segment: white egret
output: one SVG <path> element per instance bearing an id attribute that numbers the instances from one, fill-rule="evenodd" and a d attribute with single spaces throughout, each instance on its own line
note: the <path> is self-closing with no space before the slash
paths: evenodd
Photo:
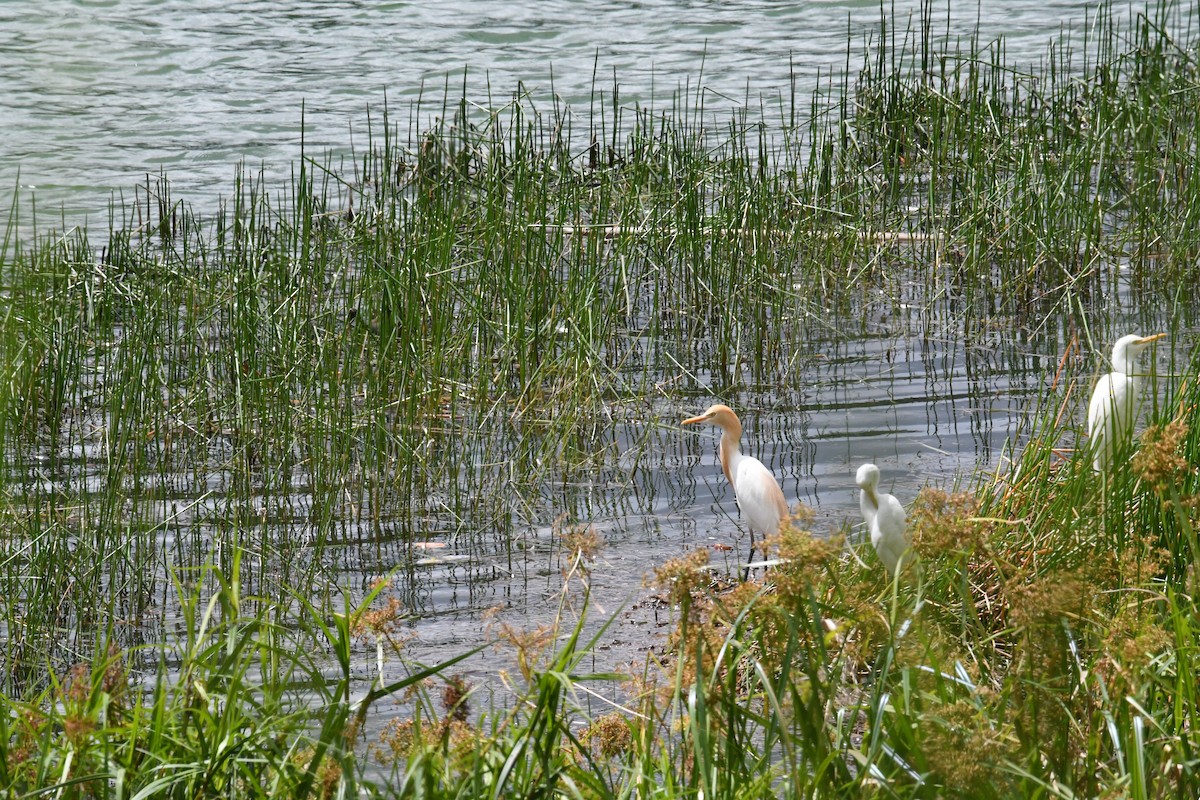
<path id="1" fill-rule="evenodd" d="M 718 454 L 724 474 L 733 488 L 738 506 L 745 518 L 750 531 L 752 559 L 754 552 L 754 531 L 758 529 L 765 537 L 777 534 L 781 523 L 788 513 L 787 505 L 779 484 L 771 472 L 758 459 L 740 453 L 741 424 L 736 414 L 727 405 L 717 404 L 711 406 L 701 415 L 684 420 L 683 425 L 709 422 L 723 429 Z"/>
<path id="2" fill-rule="evenodd" d="M 907 554 L 911 545 L 906 528 L 906 513 L 902 504 L 893 495 L 877 491 L 881 473 L 876 465 L 868 463 L 861 466 L 856 473 L 856 482 L 860 489 L 860 509 L 868 528 L 871 542 L 889 574 L 894 575 L 900 564 L 902 558 L 909 558 Z"/>
<path id="3" fill-rule="evenodd" d="M 1143 350 L 1166 334 L 1160 333 L 1144 337 L 1134 334 L 1123 336 L 1115 343 L 1112 353 L 1113 371 L 1101 377 L 1092 393 L 1088 409 L 1087 428 L 1091 443 L 1094 471 L 1104 473 L 1112 467 L 1114 453 L 1123 450 L 1131 440 L 1138 407 L 1137 403 L 1138 385 L 1134 375 L 1136 358 Z"/>

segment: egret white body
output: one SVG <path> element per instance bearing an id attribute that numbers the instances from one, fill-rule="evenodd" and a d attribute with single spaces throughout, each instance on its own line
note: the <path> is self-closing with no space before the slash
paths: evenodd
<path id="1" fill-rule="evenodd" d="M 687 425 L 708 421 L 722 429 L 718 455 L 724 474 L 733 488 L 737 503 L 750 529 L 752 556 L 754 544 L 754 530 L 766 536 L 777 534 L 782 521 L 788 514 L 787 505 L 779 484 L 771 472 L 758 459 L 740 453 L 741 424 L 736 414 L 726 405 L 717 404 L 710 407 L 701 415 L 684 420 L 682 424 Z"/>
<path id="2" fill-rule="evenodd" d="M 1143 350 L 1167 334 L 1161 333 L 1144 337 L 1134 334 L 1123 336 L 1115 343 L 1112 354 L 1113 371 L 1101 377 L 1092 393 L 1088 409 L 1087 428 L 1091 443 L 1094 470 L 1105 474 L 1112 468 L 1114 454 L 1127 446 L 1131 440 L 1138 408 L 1138 383 L 1135 377 L 1136 358 Z"/>
<path id="3" fill-rule="evenodd" d="M 889 574 L 894 575 L 902 560 L 906 558 L 911 545 L 906 528 L 906 513 L 902 504 L 891 494 L 877 491 L 881 473 L 874 464 L 864 464 L 857 471 L 856 482 L 860 489 L 860 509 L 869 531 L 871 542 Z"/>

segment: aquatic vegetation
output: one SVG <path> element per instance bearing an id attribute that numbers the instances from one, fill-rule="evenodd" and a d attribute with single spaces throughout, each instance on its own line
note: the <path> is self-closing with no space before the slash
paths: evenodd
<path id="1" fill-rule="evenodd" d="M 14 201 L 0 254 L 0 436 L 6 465 L 0 476 L 1 784 L 11 792 L 91 796 L 701 796 L 1195 796 L 1195 577 L 1200 390 L 1192 341 L 1199 251 L 1195 40 L 1175 41 L 1179 10 L 1164 4 L 1123 22 L 1108 8 L 1088 26 L 1080 57 L 1064 38 L 1036 70 L 1006 65 L 1001 44 L 939 45 L 923 24 L 897 49 L 893 26 L 868 43 L 861 70 L 768 119 L 736 110 L 719 126 L 704 108 L 645 109 L 600 101 L 586 127 L 574 110 L 529 103 L 415 105 L 405 132 L 389 110 L 350 164 L 305 158 L 285 188 L 242 174 L 222 209 L 197 214 L 173 198 L 167 178 L 149 181 L 102 234 L 70 229 L 18 242 L 24 211 Z M 585 525 L 593 508 L 664 490 L 641 467 L 665 441 L 655 425 L 709 392 L 802 409 L 810 341 L 867 334 L 881 312 L 928 344 L 925 358 L 962 358 L 975 403 L 995 394 L 980 365 L 1008 369 L 1028 412 L 1004 457 L 956 490 L 926 488 L 908 516 L 919 569 L 900 582 L 848 555 L 844 538 L 813 535 L 801 512 L 765 545 L 783 562 L 758 582 L 723 582 L 702 550 L 655 569 L 669 638 L 643 662 L 618 671 L 592 667 L 612 620 L 590 623 L 590 559 L 603 557 L 601 534 Z M 425 666 L 405 653 L 424 564 L 451 540 L 478 579 L 485 570 L 523 570 L 533 550 L 562 584 L 554 622 L 525 629 L 501 618 L 487 636 L 516 666 L 494 673 L 510 702 L 488 703 L 462 652 Z M 1078 437 L 1090 361 L 1131 324 L 1168 330 L 1139 453 L 1100 485 Z M 539 523 L 550 530 L 550 545 L 521 534 Z"/>

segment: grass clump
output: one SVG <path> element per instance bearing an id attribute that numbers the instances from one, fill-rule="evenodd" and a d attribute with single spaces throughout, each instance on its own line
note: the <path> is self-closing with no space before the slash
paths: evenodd
<path id="1" fill-rule="evenodd" d="M 1187 796 L 1199 785 L 1190 759 L 1197 644 L 1189 571 L 1173 571 L 1172 562 L 1197 558 L 1185 536 L 1200 487 L 1195 474 L 1200 452 L 1183 444 L 1195 418 L 1177 418 L 1149 428 L 1131 470 L 1142 470 L 1144 479 L 1107 485 L 1094 480 L 1085 456 L 1075 455 L 1054 479 L 1016 491 L 1002 482 L 982 486 L 974 493 L 922 492 L 910 521 L 921 564 L 890 585 L 878 564 L 864 565 L 792 528 L 780 544 L 795 557 L 761 582 L 718 593 L 693 588 L 690 617 L 680 612 L 675 648 L 690 713 L 680 721 L 680 737 L 708 753 L 711 785 L 724 796 L 749 796 L 766 784 L 779 796 L 1011 797 L 1125 794 L 1141 797 Z M 1110 538 L 1102 523 L 1120 505 L 1129 516 L 1124 537 Z M 1192 409 L 1195 389 L 1185 389 L 1179 406 Z M 1032 445 L 1025 458 L 1031 466 L 1046 456 Z M 1144 471 L 1145 463 L 1161 464 L 1166 471 Z M 1177 516 L 1143 512 L 1165 507 Z"/>
<path id="2" fill-rule="evenodd" d="M 299 629 L 274 626 L 265 615 L 246 616 L 236 575 L 220 576 L 221 592 L 207 599 L 178 585 L 189 613 L 190 638 L 177 649 L 123 651 L 112 643 L 97 649 L 106 657 L 73 665 L 63 677 L 53 676 L 45 690 L 8 706 L 0 736 L 4 745 L 3 784 L 14 795 L 52 791 L 75 797 L 317 796 L 330 798 L 338 787 L 353 786 L 357 723 L 346 702 L 349 676 L 314 684 L 312 677 L 321 673 L 314 656 L 329 647 L 347 647 L 347 627 L 328 627 L 299 616 Z M 158 667 L 147 674 L 141 665 L 157 660 Z"/>
<path id="3" fill-rule="evenodd" d="M 244 174 L 219 213 L 201 219 L 172 198 L 168 180 L 151 181 L 114 218 L 100 248 L 78 229 L 18 246 L 16 205 L 0 253 L 5 310 L 0 319 L 0 626 L 8 645 L 0 655 L 0 785 L 17 796 L 174 797 L 832 797 L 1195 796 L 1197 479 L 1200 398 L 1194 380 L 1168 375 L 1149 392 L 1151 425 L 1133 462 L 1101 480 L 1061 444 L 1074 438 L 1072 377 L 1118 326 L 1164 319 L 1189 377 L 1198 366 L 1185 352 L 1197 279 L 1196 44 L 1175 40 L 1174 6 L 1162 5 L 1122 25 L 1107 9 L 1091 28 L 1082 66 L 1061 45 L 1032 73 L 1004 64 L 1002 45 L 936 48 L 925 23 L 907 53 L 881 35 L 854 81 L 818 91 L 805 123 L 786 113 L 774 129 L 738 113 L 714 130 L 700 113 L 620 108 L 579 137 L 568 108 L 536 108 L 525 96 L 480 112 L 463 100 L 414 111 L 406 139 L 390 115 L 348 167 L 306 159 L 280 196 Z M 585 626 L 590 565 L 602 540 L 574 519 L 657 492 L 655 410 L 719 388 L 757 405 L 804 409 L 806 352 L 867 330 L 884 305 L 932 359 L 961 354 L 976 403 L 996 393 L 979 375 L 1002 361 L 1015 388 L 1038 398 L 1006 468 L 963 493 L 926 489 L 910 515 L 917 564 L 892 582 L 872 559 L 846 558 L 843 540 L 811 537 L 802 513 L 771 547 L 783 562 L 759 581 L 731 585 L 713 578 L 704 550 L 660 567 L 655 578 L 676 620 L 666 647 L 622 673 L 592 668 L 602 634 Z M 502 673 L 511 706 L 485 709 L 477 676 L 457 673 L 470 652 L 431 666 L 403 662 L 408 623 L 428 609 L 417 545 L 457 546 L 481 583 L 487 571 L 520 571 L 539 545 L 524 534 L 568 509 L 553 544 L 566 587 L 553 625 L 493 628 L 517 665 Z M 1030 355 L 1064 354 L 1049 388 Z M 1130 315 L 1113 315 L 1110 297 L 1131 299 Z"/>

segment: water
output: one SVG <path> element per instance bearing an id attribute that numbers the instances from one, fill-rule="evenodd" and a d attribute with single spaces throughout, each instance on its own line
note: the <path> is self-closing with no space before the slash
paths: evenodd
<path id="1" fill-rule="evenodd" d="M 793 91 L 804 100 L 821 79 L 845 68 L 847 31 L 859 53 L 877 30 L 880 8 L 873 2 L 739 3 L 347 3 L 338 4 L 142 2 L 7 4 L 0 7 L 0 187 L 19 187 L 23 231 L 35 201 L 43 228 L 51 220 L 106 229 L 109 199 L 129 195 L 146 173 L 168 172 L 173 194 L 203 213 L 229 192 L 240 161 L 282 181 L 299 155 L 302 118 L 307 153 L 348 154 L 367 137 L 368 107 L 402 109 L 424 95 L 423 117 L 437 115 L 445 84 L 456 97 L 465 79 L 470 100 L 501 103 L 520 85 L 538 102 L 560 96 L 581 116 L 601 111 L 592 98 L 610 93 L 615 71 L 623 104 L 666 104 L 684 86 L 714 111 L 744 104 L 777 108 Z M 621 409 L 612 426 L 587 443 L 615 465 L 573 485 L 545 485 L 533 512 L 517 511 L 523 532 L 516 544 L 455 534 L 452 520 L 431 519 L 429 538 L 448 547 L 422 553 L 364 536 L 327 551 L 329 582 L 360 595 L 373 578 L 400 566 L 399 592 L 417 618 L 411 654 L 426 662 L 455 654 L 485 635 L 484 611 L 499 606 L 515 625 L 536 625 L 554 616 L 561 565 L 552 534 L 557 513 L 592 524 L 607 542 L 592 571 L 596 619 L 645 597 L 641 582 L 648 569 L 691 548 L 734 545 L 738 551 L 713 550 L 732 568 L 748 552 L 732 496 L 716 462 L 714 431 L 682 430 L 675 423 L 719 398 L 745 412 L 744 450 L 764 461 L 781 480 L 789 502 L 804 502 L 817 510 L 812 529 L 823 536 L 859 522 L 853 471 L 866 460 L 881 466 L 884 487 L 908 503 L 923 485 L 948 485 L 977 469 L 1003 466 L 1002 447 L 1021 425 L 1022 411 L 1052 375 L 1066 343 L 1058 331 L 1001 326 L 984 334 L 964 313 L 922 305 L 922 288 L 903 285 L 862 299 L 849 330 L 828 319 L 815 326 L 807 351 L 795 354 L 793 389 L 737 396 L 672 396 L 640 410 Z M 1036 62 L 1065 20 L 1082 27 L 1086 3 L 1019 0 L 983 14 L 935 12 L 934 31 L 946 39 L 1006 36 L 1009 63 Z M 656 610 L 645 603 L 622 614 L 604 659 L 628 663 L 655 641 Z M 475 660 L 466 671 L 481 683 L 495 674 L 492 656 Z M 1085 374 L 1100 367 L 1099 355 L 1074 365 Z M 898 18 L 915 3 L 897 3 Z"/>
<path id="2" fill-rule="evenodd" d="M 299 154 L 302 118 L 308 154 L 348 153 L 367 136 L 368 110 L 401 109 L 424 92 L 429 118 L 438 113 L 446 84 L 457 98 L 466 76 L 467 95 L 473 102 L 502 104 L 520 86 L 542 103 L 557 95 L 588 115 L 594 88 L 608 96 L 616 73 L 622 104 L 667 104 L 677 89 L 702 86 L 704 102 L 710 109 L 786 105 L 794 83 L 801 106 L 819 79 L 845 70 L 848 32 L 857 58 L 878 30 L 881 7 L 872 0 L 810 0 L 806 2 L 582 2 L 516 3 L 256 2 L 229 4 L 218 0 L 131 0 L 127 2 L 52 1 L 0 3 L 0 197 L 19 184 L 21 204 L 40 208 L 43 226 L 61 212 L 68 223 L 105 227 L 110 197 L 129 195 L 147 173 L 168 172 L 175 196 L 203 211 L 229 192 L 238 162 L 284 179 Z M 935 4 L 933 33 L 941 38 L 968 40 L 977 28 L 982 43 L 1004 35 L 1011 64 L 1036 62 L 1065 22 L 1083 27 L 1087 2 L 1015 0 L 977 10 L 965 3 L 947 19 L 946 4 Z M 894 4 L 897 21 L 917 12 L 921 3 L 905 0 Z"/>

